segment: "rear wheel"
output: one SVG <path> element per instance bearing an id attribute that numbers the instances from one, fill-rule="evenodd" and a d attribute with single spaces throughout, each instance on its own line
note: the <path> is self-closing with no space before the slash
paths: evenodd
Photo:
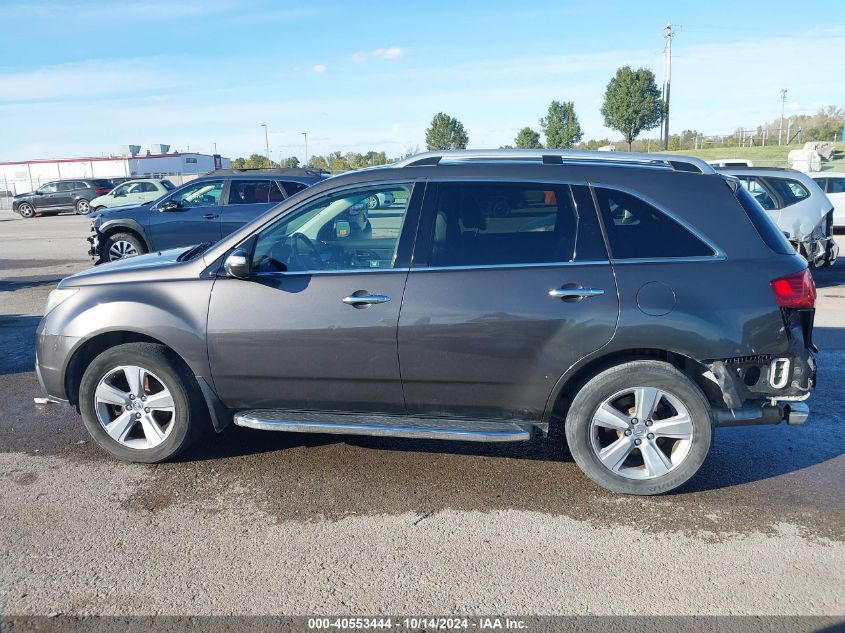
<path id="1" fill-rule="evenodd" d="M 85 199 L 81 199 L 76 202 L 75 209 L 77 214 L 87 214 L 91 209 L 89 201 Z"/>
<path id="2" fill-rule="evenodd" d="M 156 463 L 172 458 L 189 446 L 207 425 L 207 418 L 202 399 L 190 373 L 177 357 L 162 345 L 146 343 L 131 343 L 112 348 L 97 356 L 85 371 L 80 385 L 79 398 L 80 409 L 87 430 L 98 445 L 119 459 L 145 463 Z"/>
<path id="3" fill-rule="evenodd" d="M 22 218 L 29 219 L 35 217 L 35 209 L 31 204 L 27 203 L 23 203 L 18 206 L 18 211 Z"/>
<path id="4" fill-rule="evenodd" d="M 661 361 L 644 360 L 631 362 L 608 369 L 597 375 L 582 388 L 574 399 L 566 420 L 566 434 L 571 453 L 579 466 L 591 480 L 612 491 L 626 494 L 651 495 L 668 492 L 684 484 L 698 471 L 707 455 L 712 441 L 712 425 L 709 403 L 700 388 L 688 377 L 672 365 Z"/>
<path id="5" fill-rule="evenodd" d="M 131 257 L 146 253 L 147 249 L 141 240 L 136 236 L 130 233 L 115 233 L 108 236 L 104 241 L 102 252 L 103 261 L 114 261 Z"/>

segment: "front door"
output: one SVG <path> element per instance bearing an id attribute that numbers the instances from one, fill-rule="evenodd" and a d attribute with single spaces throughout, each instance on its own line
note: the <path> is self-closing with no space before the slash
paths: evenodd
<path id="1" fill-rule="evenodd" d="M 189 183 L 155 205 L 151 210 L 149 217 L 149 232 L 154 249 L 162 250 L 205 242 L 217 242 L 221 237 L 221 207 L 224 184 L 224 180 L 204 180 Z M 168 202 L 176 203 L 176 207 L 170 210 L 164 210 Z"/>
<path id="2" fill-rule="evenodd" d="M 399 351 L 406 402 L 410 414 L 492 417 L 539 421 L 558 378 L 575 362 L 608 342 L 614 334 L 619 310 L 615 282 L 588 187 L 555 184 L 453 182 L 429 185 L 412 267 L 406 286 L 399 327 Z"/>
<path id="3" fill-rule="evenodd" d="M 223 402 L 233 409 L 274 408 L 400 413 L 405 410 L 399 369 L 396 337 L 399 314 L 422 191 L 420 186 L 402 182 L 388 185 L 349 188 L 313 199 L 281 216 L 243 244 L 251 253 L 254 274 L 248 279 L 218 278 L 214 284 L 209 309 L 207 340 L 214 385 Z M 389 221 L 370 222 L 366 198 L 378 192 L 392 192 L 403 210 Z"/>
<path id="4" fill-rule="evenodd" d="M 37 210 L 53 210 L 60 206 L 59 199 L 64 194 L 59 193 L 59 182 L 51 182 L 45 184 L 38 188 L 36 194 L 33 198 L 34 205 Z"/>

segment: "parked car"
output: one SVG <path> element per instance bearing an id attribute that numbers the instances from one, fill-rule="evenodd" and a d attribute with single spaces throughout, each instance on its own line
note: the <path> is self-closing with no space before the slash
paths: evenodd
<path id="1" fill-rule="evenodd" d="M 838 256 L 839 248 L 833 237 L 833 205 L 817 183 L 805 173 L 796 170 L 775 168 L 746 168 L 719 169 L 723 173 L 735 175 L 768 213 L 796 250 L 814 267 L 826 267 L 832 265 Z"/>
<path id="2" fill-rule="evenodd" d="M 90 206 L 92 210 L 97 211 L 113 207 L 131 205 L 136 206 L 142 203 L 156 200 L 175 188 L 171 180 L 161 179 L 138 179 L 128 181 L 117 185 L 109 192 L 92 200 Z"/>
<path id="3" fill-rule="evenodd" d="M 210 175 L 193 180 L 151 203 L 116 208 L 97 213 L 92 221 L 89 255 L 100 261 L 113 261 L 157 250 L 162 250 L 204 242 L 215 242 L 249 222 L 292 195 L 325 178 L 324 174 L 304 169 L 275 169 L 271 170 L 219 170 Z"/>
<path id="4" fill-rule="evenodd" d="M 153 463 L 172 458 L 212 427 L 219 432 L 230 423 L 270 431 L 355 434 L 488 442 L 520 441 L 563 429 L 575 461 L 592 480 L 615 492 L 650 495 L 673 490 L 697 473 L 710 449 L 714 426 L 805 421 L 816 374 L 812 336 L 815 290 L 808 268 L 753 197 L 732 177 L 717 173 L 702 160 L 679 156 L 514 150 L 509 152 L 451 152 L 422 154 L 383 168 L 351 172 L 320 182 L 219 241 L 105 264 L 64 279 L 52 293 L 37 332 L 37 375 L 48 400 L 76 405 L 93 440 L 116 458 Z M 369 215 L 369 197 L 391 193 L 397 210 L 378 219 Z M 525 203 L 500 217 L 479 203 L 502 195 Z M 747 458 L 767 458 L 753 443 Z"/>
<path id="5" fill-rule="evenodd" d="M 717 168 L 746 167 L 753 167 L 753 161 L 745 159 L 719 159 L 717 160 L 708 160 L 707 163 Z"/>
<path id="6" fill-rule="evenodd" d="M 12 210 L 18 213 L 24 218 L 32 218 L 39 215 L 69 211 L 74 211 L 79 214 L 89 213 L 91 200 L 107 193 L 113 188 L 113 184 L 108 179 L 68 179 L 48 182 L 40 186 L 36 191 L 17 195 L 13 198 Z"/>
<path id="7" fill-rule="evenodd" d="M 834 206 L 833 217 L 833 226 L 836 230 L 845 228 L 845 172 L 820 172 L 810 174 L 811 178 L 815 181 L 826 194 Z"/>

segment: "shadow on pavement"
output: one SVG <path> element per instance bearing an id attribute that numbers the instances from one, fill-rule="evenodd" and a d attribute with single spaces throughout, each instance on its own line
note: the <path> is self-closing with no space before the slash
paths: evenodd
<path id="1" fill-rule="evenodd" d="M 41 316 L 17 315 L 0 315 L 0 375 L 32 371 L 35 363 L 35 331 L 40 320 Z"/>

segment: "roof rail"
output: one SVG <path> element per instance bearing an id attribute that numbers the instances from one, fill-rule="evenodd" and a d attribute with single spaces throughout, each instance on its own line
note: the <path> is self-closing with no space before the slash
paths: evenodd
<path id="1" fill-rule="evenodd" d="M 224 168 L 215 170 L 205 175 L 222 176 L 249 175 L 284 176 L 307 176 L 316 177 L 322 175 L 327 175 L 330 173 L 323 170 L 306 167 L 299 167 L 295 168 Z"/>
<path id="2" fill-rule="evenodd" d="M 516 162 L 527 161 L 540 161 L 544 164 L 579 164 L 598 163 L 653 167 L 708 174 L 716 173 L 714 168 L 702 159 L 681 155 L 649 153 L 617 152 L 607 152 L 580 150 L 555 150 L 547 149 L 525 150 L 506 150 L 466 150 L 432 151 L 414 155 L 393 163 L 391 167 L 428 166 L 435 166 L 445 162 L 465 162 L 476 161 L 483 162 L 512 161 Z"/>

